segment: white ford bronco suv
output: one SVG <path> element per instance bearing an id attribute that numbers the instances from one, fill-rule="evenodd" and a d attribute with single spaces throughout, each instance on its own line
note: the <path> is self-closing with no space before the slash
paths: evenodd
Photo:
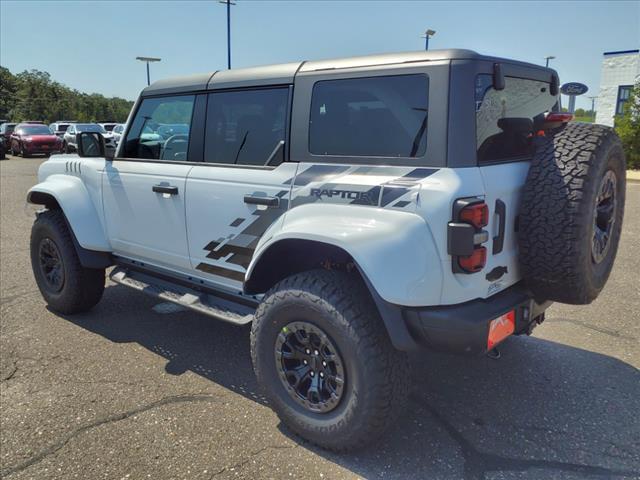
<path id="1" fill-rule="evenodd" d="M 77 135 L 78 155 L 54 155 L 39 167 L 39 183 L 28 191 L 28 203 L 45 206 L 37 215 L 31 235 L 31 262 L 38 287 L 51 309 L 66 315 L 86 311 L 98 303 L 104 290 L 107 267 L 112 281 L 236 325 L 251 324 L 251 352 L 255 373 L 272 407 L 291 430 L 317 445 L 339 451 L 357 448 L 376 438 L 393 423 L 410 386 L 407 352 L 422 347 L 468 354 L 484 354 L 512 334 L 530 333 L 552 301 L 584 305 L 596 298 L 607 280 L 617 251 L 623 217 L 626 167 L 620 141 L 609 127 L 575 123 L 559 110 L 559 78 L 554 70 L 511 60 L 484 56 L 468 50 L 442 50 L 306 62 L 224 71 L 159 81 L 143 90 L 133 109 L 115 154 L 106 151 L 100 134 L 87 132 Z"/>

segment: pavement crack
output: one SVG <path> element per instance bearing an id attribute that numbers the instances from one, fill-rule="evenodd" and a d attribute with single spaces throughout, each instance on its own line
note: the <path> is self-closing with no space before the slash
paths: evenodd
<path id="1" fill-rule="evenodd" d="M 17 369 L 17 364 L 14 362 L 11 368 L 8 373 L 4 375 L 0 378 L 0 382 L 5 382 L 11 379 L 17 373 L 18 367 Z"/>
<path id="2" fill-rule="evenodd" d="M 427 410 L 436 421 L 458 445 L 464 460 L 463 479 L 468 480 L 485 480 L 488 472 L 498 472 L 507 471 L 522 472 L 535 468 L 556 470 L 580 474 L 586 476 L 603 476 L 610 478 L 615 476 L 636 478 L 640 475 L 640 471 L 636 472 L 628 470 L 617 470 L 604 467 L 541 459 L 521 459 L 480 451 L 455 428 L 436 408 L 429 404 L 426 400 L 411 393 L 411 400 Z"/>
<path id="3" fill-rule="evenodd" d="M 0 478 L 4 478 L 8 476 L 24 470 L 40 462 L 49 456 L 54 454 L 65 446 L 74 438 L 86 432 L 103 425 L 120 421 L 136 415 L 165 405 L 196 402 L 214 402 L 219 400 L 212 395 L 204 394 L 191 394 L 189 395 L 177 395 L 162 398 L 154 402 L 149 403 L 127 411 L 105 417 L 73 430 L 61 439 L 28 459 L 14 466 L 0 471 Z"/>
<path id="4" fill-rule="evenodd" d="M 586 322 L 574 319 L 568 318 L 550 318 L 545 321 L 551 323 L 560 322 L 569 323 L 578 326 L 606 335 L 619 339 L 622 339 L 636 342 L 638 339 L 632 336 L 629 336 L 619 332 L 619 331 L 608 329 L 607 328 L 594 326 Z"/>
<path id="5" fill-rule="evenodd" d="M 226 466 L 213 473 L 208 479 L 211 480 L 227 471 L 232 471 L 244 467 L 248 463 L 255 457 L 260 455 L 267 451 L 272 450 L 278 450 L 293 449 L 298 447 L 299 445 L 296 444 L 292 445 L 277 445 L 267 446 L 250 453 L 248 457 L 241 461 L 235 464 L 230 466 Z"/>

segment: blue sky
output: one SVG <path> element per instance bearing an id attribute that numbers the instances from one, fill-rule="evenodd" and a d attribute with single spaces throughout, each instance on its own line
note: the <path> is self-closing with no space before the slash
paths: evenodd
<path id="1" fill-rule="evenodd" d="M 429 48 L 469 48 L 484 53 L 542 64 L 546 55 L 556 55 L 551 65 L 558 70 L 562 81 L 579 81 L 587 84 L 593 93 L 598 90 L 603 51 L 634 49 L 640 45 L 640 2 L 590 1 L 437 2 L 401 1 L 263 1 L 237 0 L 232 9 L 232 62 L 234 67 L 395 51 L 420 50 L 424 45 L 420 35 L 427 27 L 437 30 Z M 152 79 L 226 68 L 226 7 L 215 0 L 179 1 L 22 1 L 0 0 L 0 64 L 15 72 L 33 68 L 48 71 L 54 79 L 79 90 L 134 99 L 146 83 L 144 64 L 135 61 L 135 56 L 159 56 L 163 62 L 152 65 Z M 589 101 L 582 97 L 577 106 L 590 107 Z"/>

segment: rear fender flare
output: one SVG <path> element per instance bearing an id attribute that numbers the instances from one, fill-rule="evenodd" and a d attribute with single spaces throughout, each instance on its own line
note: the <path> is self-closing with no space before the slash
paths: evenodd
<path id="1" fill-rule="evenodd" d="M 250 282 L 256 267 L 265 253 L 280 241 L 290 239 L 309 240 L 332 245 L 345 251 L 352 257 L 363 275 L 384 302 L 406 306 L 438 305 L 440 298 L 443 278 L 442 265 L 429 226 L 420 216 L 412 213 L 361 206 L 320 204 L 307 204 L 292 209 L 266 232 L 257 247 L 247 271 L 246 282 Z"/>

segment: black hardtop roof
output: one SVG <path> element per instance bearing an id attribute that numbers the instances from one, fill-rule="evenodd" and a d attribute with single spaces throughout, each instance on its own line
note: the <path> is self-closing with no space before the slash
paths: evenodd
<path id="1" fill-rule="evenodd" d="M 375 66 L 436 61 L 467 60 L 489 61 L 514 64 L 526 67 L 546 70 L 543 66 L 507 59 L 482 55 L 474 51 L 465 49 L 445 49 L 442 50 L 416 51 L 370 55 L 345 58 L 297 62 L 218 71 L 163 79 L 155 82 L 142 91 L 142 96 L 209 90 L 240 87 L 285 84 L 292 83 L 297 73 Z M 547 69 L 551 73 L 555 72 L 551 69 Z"/>

